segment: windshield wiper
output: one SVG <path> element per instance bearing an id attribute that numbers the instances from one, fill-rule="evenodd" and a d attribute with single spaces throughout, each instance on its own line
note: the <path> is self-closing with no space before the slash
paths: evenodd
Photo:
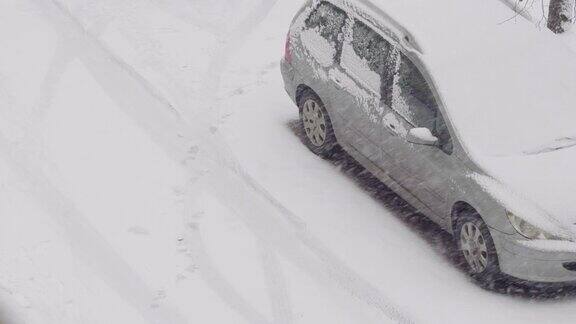
<path id="1" fill-rule="evenodd" d="M 528 151 L 524 151 L 524 154 L 529 155 L 534 155 L 548 153 L 568 148 L 576 146 L 576 137 L 563 137 L 555 140 L 550 144 L 533 150 Z"/>

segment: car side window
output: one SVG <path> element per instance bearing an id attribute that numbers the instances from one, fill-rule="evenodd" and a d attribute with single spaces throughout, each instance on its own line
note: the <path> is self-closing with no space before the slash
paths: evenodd
<path id="1" fill-rule="evenodd" d="M 392 45 L 376 32 L 368 26 L 362 22 L 355 20 L 352 29 L 352 37 L 344 43 L 342 55 L 341 64 L 344 69 L 360 83 L 383 98 L 383 85 L 389 70 L 389 56 L 391 51 Z"/>
<path id="2" fill-rule="evenodd" d="M 439 145 L 442 150 L 448 154 L 452 154 L 453 146 L 452 139 L 449 132 L 444 118 L 439 110 L 438 105 L 431 88 L 420 71 L 412 61 L 405 54 L 400 54 L 400 59 L 398 71 L 393 86 L 393 94 L 392 105 L 394 109 L 398 111 L 407 118 L 410 123 L 416 127 L 425 127 L 431 130 L 434 135 L 439 138 Z"/>
<path id="3" fill-rule="evenodd" d="M 355 52 L 359 57 L 367 62 L 370 69 L 375 72 L 380 76 L 384 75 L 387 68 L 387 61 L 391 48 L 391 44 L 385 40 L 385 39 L 363 23 L 356 20 L 353 29 L 353 35 L 352 46 Z"/>
<path id="4" fill-rule="evenodd" d="M 316 9 L 315 8 L 305 22 L 306 29 L 317 30 L 321 36 L 331 44 L 337 50 L 334 58 L 337 61 L 340 56 L 342 48 L 343 36 L 343 32 L 347 17 L 346 13 L 341 9 L 328 2 L 321 2 Z"/>

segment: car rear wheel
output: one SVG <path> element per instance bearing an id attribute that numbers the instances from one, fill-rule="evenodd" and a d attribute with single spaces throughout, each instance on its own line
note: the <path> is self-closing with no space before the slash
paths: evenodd
<path id="1" fill-rule="evenodd" d="M 321 157 L 328 158 L 333 155 L 337 142 L 331 120 L 322 102 L 316 94 L 311 91 L 306 91 L 302 96 L 299 102 L 300 117 L 301 125 L 304 135 L 304 139 L 305 143 L 310 150 Z"/>
<path id="2" fill-rule="evenodd" d="M 493 239 L 487 226 L 481 217 L 474 211 L 462 211 L 457 220 L 455 236 L 458 243 L 458 247 L 467 269 L 470 276 L 480 282 L 481 284 L 491 286 L 502 277 L 499 266 L 498 257 Z"/>

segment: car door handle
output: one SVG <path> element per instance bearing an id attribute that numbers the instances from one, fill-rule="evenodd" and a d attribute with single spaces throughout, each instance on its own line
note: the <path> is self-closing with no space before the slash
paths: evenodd
<path id="1" fill-rule="evenodd" d="M 398 135 L 397 131 L 397 127 L 395 125 L 391 124 L 386 124 L 386 128 L 388 131 L 390 133 L 395 136 Z"/>

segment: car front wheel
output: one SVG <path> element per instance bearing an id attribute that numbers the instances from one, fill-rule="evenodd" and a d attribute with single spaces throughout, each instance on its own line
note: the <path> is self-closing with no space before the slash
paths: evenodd
<path id="1" fill-rule="evenodd" d="M 493 239 L 487 226 L 480 216 L 475 211 L 465 211 L 458 217 L 455 235 L 458 243 L 459 250 L 465 262 L 466 267 L 471 277 L 477 280 L 482 284 L 491 285 L 501 278 L 501 272 L 499 266 L 498 257 Z"/>

